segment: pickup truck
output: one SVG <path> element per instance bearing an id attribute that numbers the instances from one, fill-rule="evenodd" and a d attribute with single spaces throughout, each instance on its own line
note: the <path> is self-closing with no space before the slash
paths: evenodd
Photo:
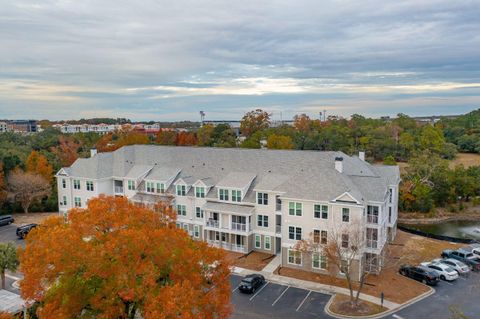
<path id="1" fill-rule="evenodd" d="M 444 250 L 441 255 L 442 258 L 452 258 L 460 261 L 466 264 L 474 271 L 480 271 L 480 258 L 476 257 L 473 253 L 460 249 L 458 250 Z"/>

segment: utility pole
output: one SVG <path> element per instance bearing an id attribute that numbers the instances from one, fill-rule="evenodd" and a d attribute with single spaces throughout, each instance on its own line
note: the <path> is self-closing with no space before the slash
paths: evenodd
<path id="1" fill-rule="evenodd" d="M 200 111 L 199 113 L 201 118 L 201 126 L 203 126 L 203 124 L 205 116 L 205 112 L 204 111 Z"/>

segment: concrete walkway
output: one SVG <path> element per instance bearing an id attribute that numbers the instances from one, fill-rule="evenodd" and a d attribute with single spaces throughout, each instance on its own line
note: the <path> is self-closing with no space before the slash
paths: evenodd
<path id="1" fill-rule="evenodd" d="M 274 266 L 268 267 L 273 263 L 275 259 L 260 272 L 238 267 L 233 267 L 233 273 L 238 274 L 243 276 L 254 273 L 261 273 L 266 279 L 275 283 L 286 285 L 294 287 L 316 291 L 321 293 L 332 294 L 340 294 L 349 295 L 349 289 L 340 287 L 323 284 L 279 275 L 274 274 L 268 271 Z M 360 295 L 360 299 L 374 303 L 380 305 L 381 303 L 380 298 L 362 293 Z M 390 310 L 400 308 L 401 304 L 396 303 L 385 299 L 383 305 Z"/>
<path id="2" fill-rule="evenodd" d="M 262 272 L 271 274 L 280 266 L 281 262 L 281 255 L 279 254 L 274 257 L 262 270 Z"/>

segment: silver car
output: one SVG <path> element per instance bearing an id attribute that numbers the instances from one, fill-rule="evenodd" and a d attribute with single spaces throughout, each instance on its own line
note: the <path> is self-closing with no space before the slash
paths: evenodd
<path id="1" fill-rule="evenodd" d="M 447 258 L 445 259 L 436 259 L 432 261 L 435 262 L 439 262 L 449 266 L 455 270 L 459 275 L 465 275 L 469 273 L 470 271 L 470 267 L 464 263 L 458 260 L 451 258 Z"/>

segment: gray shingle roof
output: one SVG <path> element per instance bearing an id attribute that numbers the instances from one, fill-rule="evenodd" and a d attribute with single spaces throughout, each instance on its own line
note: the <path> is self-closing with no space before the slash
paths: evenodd
<path id="1" fill-rule="evenodd" d="M 161 181 L 165 182 L 172 178 L 176 177 L 180 172 L 182 168 L 174 167 L 168 167 L 156 165 L 154 167 L 149 173 L 146 177 L 146 179 L 151 180 Z"/>
<path id="2" fill-rule="evenodd" d="M 137 179 L 141 177 L 141 176 L 145 174 L 153 168 L 153 166 L 151 165 L 134 165 L 128 172 L 125 176 L 127 178 L 133 179 Z"/>
<path id="3" fill-rule="evenodd" d="M 255 174 L 248 172 L 230 172 L 215 185 L 218 187 L 227 187 L 242 189 L 245 187 L 249 186 L 253 180 L 256 176 Z"/>
<path id="4" fill-rule="evenodd" d="M 227 213 L 244 214 L 249 214 L 254 210 L 254 206 L 249 206 L 234 204 L 225 203 L 213 202 L 207 202 L 203 207 L 204 210 L 207 211 L 223 212 Z"/>
<path id="5" fill-rule="evenodd" d="M 134 145 L 124 147 L 112 153 L 100 153 L 91 158 L 77 160 L 68 170 L 69 175 L 89 178 L 116 177 L 126 176 L 134 165 L 155 166 L 147 177 L 156 176 L 171 176 L 181 170 L 176 178 L 188 179 L 188 184 L 207 177 L 212 185 L 223 184 L 241 188 L 244 182 L 256 176 L 243 200 L 254 203 L 253 189 L 271 190 L 281 192 L 283 197 L 315 200 L 330 201 L 347 191 L 359 201 L 370 200 L 375 201 L 384 195 L 387 185 L 399 180 L 399 169 L 394 166 L 374 166 L 355 157 L 351 157 L 341 152 L 333 152 L 282 150 L 263 150 L 255 149 L 186 147 L 146 145 Z M 343 157 L 343 174 L 335 171 L 334 157 Z M 206 198 L 216 197 L 216 189 L 212 188 Z"/>

